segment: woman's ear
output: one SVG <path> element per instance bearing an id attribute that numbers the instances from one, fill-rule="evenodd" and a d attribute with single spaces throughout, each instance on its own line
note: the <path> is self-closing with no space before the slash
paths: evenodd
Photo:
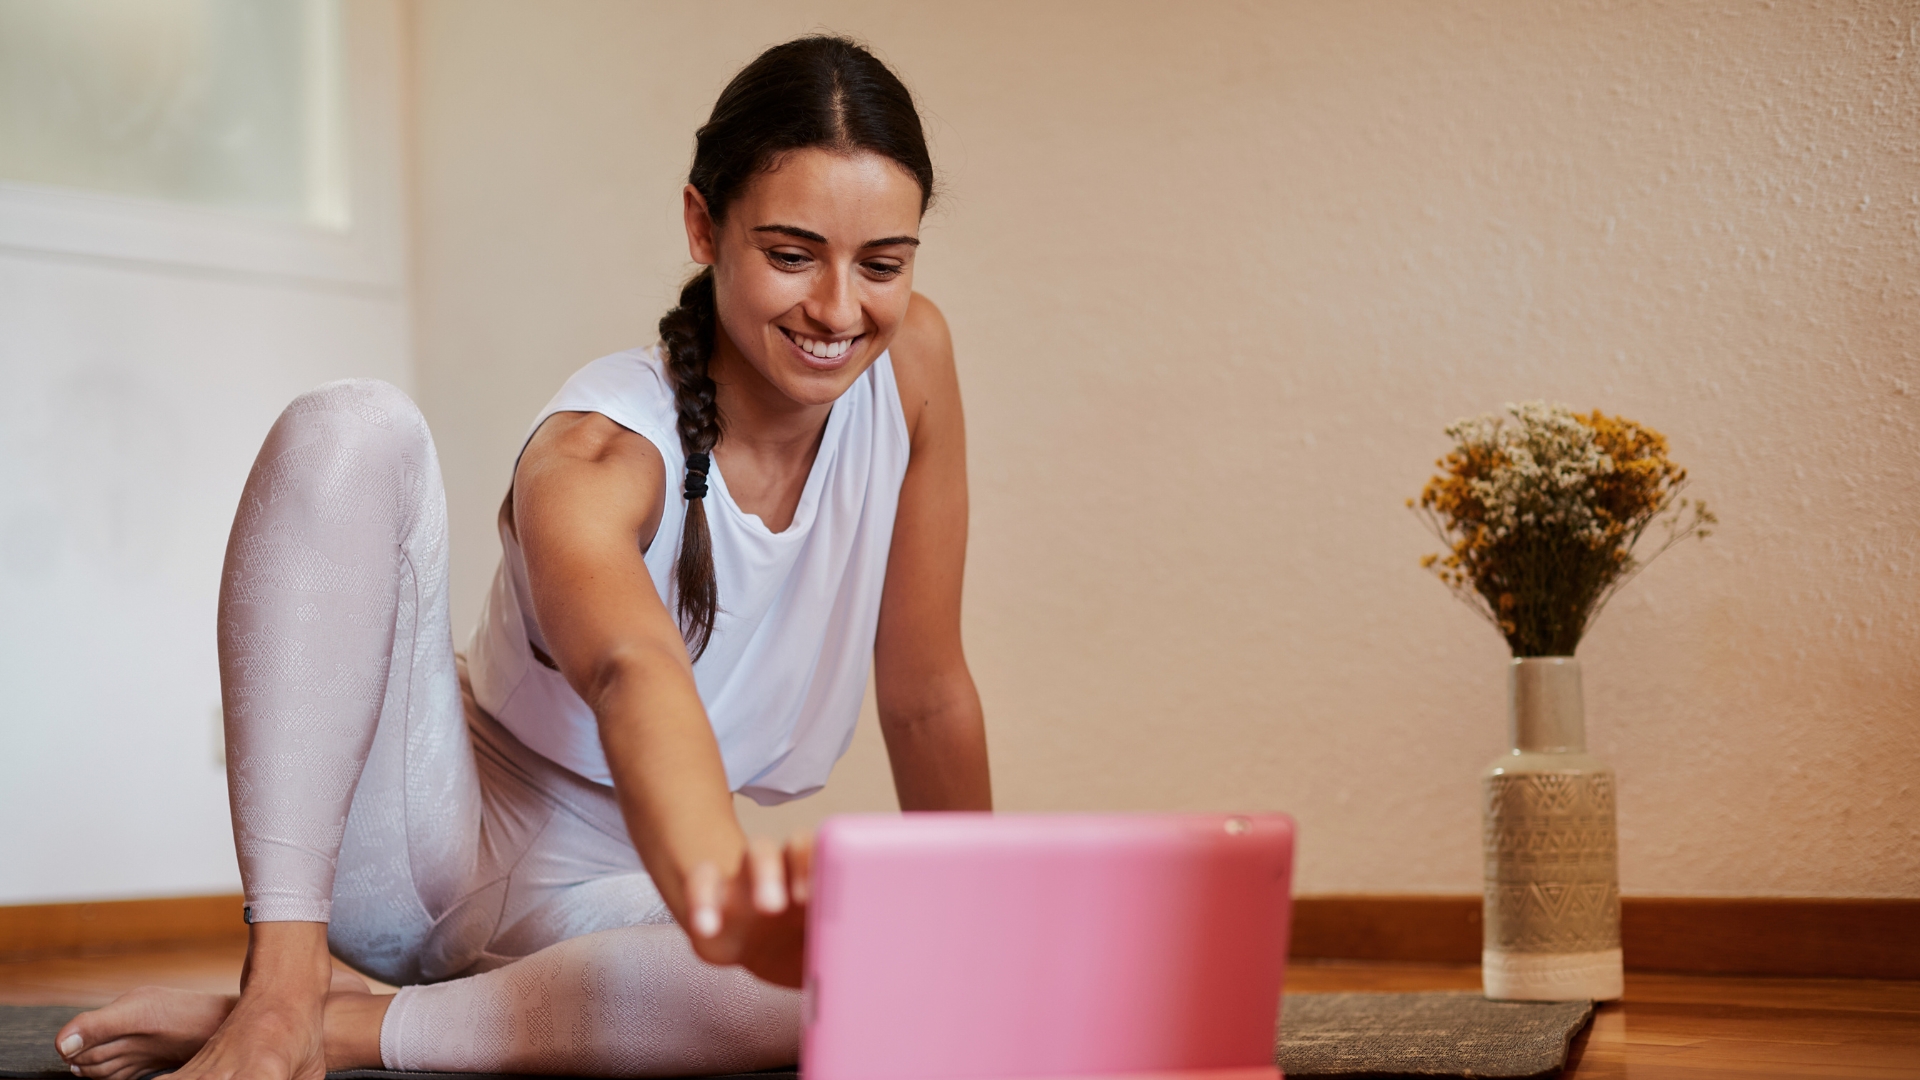
<path id="1" fill-rule="evenodd" d="M 716 229 L 704 198 L 693 185 L 689 184 L 683 188 L 683 211 L 689 246 L 690 257 L 696 264 L 710 266 L 716 262 L 716 250 L 717 244 Z"/>

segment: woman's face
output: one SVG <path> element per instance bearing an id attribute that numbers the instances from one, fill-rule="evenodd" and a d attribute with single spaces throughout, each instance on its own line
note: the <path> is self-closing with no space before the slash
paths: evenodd
<path id="1" fill-rule="evenodd" d="M 775 169 L 756 175 L 727 209 L 724 225 L 714 228 L 700 195 L 689 185 L 685 192 L 685 212 L 691 255 L 696 262 L 714 267 L 722 363 L 730 363 L 734 352 L 775 389 L 801 406 L 831 404 L 887 347 L 908 310 L 922 194 L 912 174 L 888 158 L 865 152 L 848 155 L 806 148 L 783 156 Z"/>

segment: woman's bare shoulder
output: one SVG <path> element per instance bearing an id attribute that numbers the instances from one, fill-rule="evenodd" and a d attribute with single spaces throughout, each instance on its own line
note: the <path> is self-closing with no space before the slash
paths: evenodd
<path id="1" fill-rule="evenodd" d="M 665 485 L 665 458 L 651 441 L 599 413 L 562 411 L 549 416 L 532 436 L 515 468 L 514 479 L 502 511 L 512 522 L 525 522 L 529 515 L 568 523 L 581 514 L 629 519 L 643 550 L 650 544 L 661 518 Z"/>
<path id="2" fill-rule="evenodd" d="M 530 457 L 537 462 L 558 459 L 604 467 L 617 471 L 659 476 L 664 474 L 664 459 L 651 441 L 597 412 L 560 411 L 548 416 L 527 443 L 521 460 L 524 465 Z"/>
<path id="3" fill-rule="evenodd" d="M 911 298 L 905 318 L 889 349 L 909 430 L 916 430 L 921 413 L 929 402 L 957 396 L 952 340 L 944 315 L 930 299 L 915 291 Z"/>

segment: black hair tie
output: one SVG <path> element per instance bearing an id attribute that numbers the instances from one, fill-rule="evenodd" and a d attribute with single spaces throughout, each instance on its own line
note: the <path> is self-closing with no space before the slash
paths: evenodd
<path id="1" fill-rule="evenodd" d="M 703 452 L 697 452 L 687 456 L 684 494 L 686 499 L 690 501 L 704 498 L 708 491 L 707 476 L 710 466 L 710 456 Z"/>

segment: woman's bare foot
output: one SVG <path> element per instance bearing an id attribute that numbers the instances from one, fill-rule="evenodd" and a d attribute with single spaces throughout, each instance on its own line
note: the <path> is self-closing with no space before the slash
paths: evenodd
<path id="1" fill-rule="evenodd" d="M 106 1006 L 77 1016 L 56 1035 L 56 1045 L 75 1075 L 95 1080 L 131 1080 L 159 1070 L 179 1068 L 203 1048 L 232 1012 L 238 999 L 234 996 L 153 986 L 128 991 Z M 328 996 L 369 994 L 368 984 L 352 972 L 333 970 Z"/>
<path id="2" fill-rule="evenodd" d="M 102 1008 L 80 1014 L 63 1027 L 56 1037 L 56 1046 L 74 1074 L 96 1080 L 130 1080 L 158 1070 L 176 1068 L 196 1054 L 226 1019 L 237 999 L 233 996 L 151 986 L 129 991 Z"/>
<path id="3" fill-rule="evenodd" d="M 176 1072 L 176 1080 L 324 1080 L 323 1025 L 325 1003 L 334 972 L 327 950 L 326 924 L 317 922 L 253 923 L 238 998 L 179 997 L 161 992 L 143 995 L 153 1007 L 137 1010 L 132 999 L 122 1011 L 112 1005 L 71 1022 L 56 1035 L 56 1044 L 76 1074 L 94 1080 L 135 1080 L 144 1073 L 171 1063 L 196 1039 L 202 1043 Z M 205 1025 L 217 1006 L 227 1010 L 208 1035 Z"/>

